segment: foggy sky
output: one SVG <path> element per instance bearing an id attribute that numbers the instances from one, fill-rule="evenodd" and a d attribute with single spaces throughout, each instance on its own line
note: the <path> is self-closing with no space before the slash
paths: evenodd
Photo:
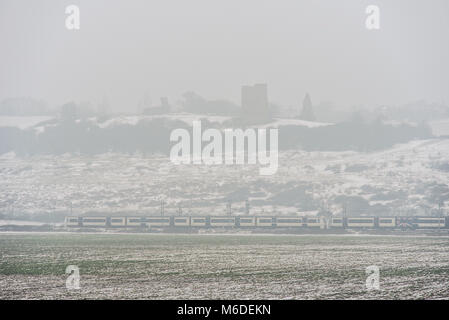
<path id="1" fill-rule="evenodd" d="M 314 102 L 332 101 L 339 105 L 363 105 L 367 106 L 399 104 L 420 99 L 439 102 L 449 102 L 449 2 L 445 0 L 391 0 L 387 1 L 335 0 L 179 0 L 122 1 L 90 0 L 84 1 L 0 0 L 0 98 L 27 96 L 45 100 L 52 106 L 72 100 L 98 103 L 106 97 L 114 110 L 133 112 L 145 94 L 149 94 L 156 105 L 160 96 L 168 96 L 172 102 L 184 92 L 192 90 L 207 98 L 227 98 L 239 104 L 241 85 L 261 82 L 268 83 L 270 101 L 293 106 L 298 105 L 306 92 L 310 92 Z M 381 10 L 381 30 L 371 32 L 365 28 L 365 7 L 370 4 L 379 5 Z M 81 31 L 70 31 L 65 28 L 65 7 L 70 4 L 79 5 L 81 13 Z"/>

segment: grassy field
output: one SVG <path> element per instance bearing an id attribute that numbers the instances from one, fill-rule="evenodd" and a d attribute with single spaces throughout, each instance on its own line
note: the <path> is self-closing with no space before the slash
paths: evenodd
<path id="1" fill-rule="evenodd" d="M 331 236 L 229 235 L 118 234 L 34 233 L 14 234 L 0 233 L 0 299 L 372 299 L 449 299 L 449 237 Z M 380 269 L 380 291 L 368 291 L 365 286 L 366 276 L 365 269 L 371 265 L 377 265 Z M 67 290 L 65 283 L 68 276 L 65 272 L 67 265 L 78 265 L 80 272 L 80 290 Z"/>

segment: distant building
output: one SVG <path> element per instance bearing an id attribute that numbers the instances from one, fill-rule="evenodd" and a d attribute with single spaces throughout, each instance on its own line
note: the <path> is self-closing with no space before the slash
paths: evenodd
<path id="1" fill-rule="evenodd" d="M 75 103 L 71 102 L 69 103 L 67 103 L 61 106 L 60 113 L 62 119 L 67 120 L 74 120 L 78 118 L 79 116 L 79 112 L 78 107 Z"/>
<path id="2" fill-rule="evenodd" d="M 256 84 L 253 86 L 242 86 L 241 102 L 242 104 L 242 116 L 246 123 L 264 123 L 270 120 L 269 105 L 268 101 L 267 86 L 266 84 Z"/>
<path id="3" fill-rule="evenodd" d="M 170 108 L 169 106 L 168 97 L 161 97 L 161 107 L 168 109 Z"/>
<path id="4" fill-rule="evenodd" d="M 316 118 L 314 113 L 313 106 L 311 100 L 310 95 L 307 93 L 303 101 L 303 107 L 301 112 L 300 117 L 301 120 L 312 121 L 316 121 Z"/>

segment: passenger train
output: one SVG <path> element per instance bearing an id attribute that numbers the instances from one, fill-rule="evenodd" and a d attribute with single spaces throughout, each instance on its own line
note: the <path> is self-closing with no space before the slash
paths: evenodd
<path id="1" fill-rule="evenodd" d="M 324 217 L 277 216 L 146 216 L 114 217 L 98 216 L 80 217 L 70 216 L 65 219 L 65 227 L 116 228 L 243 228 L 290 228 L 346 229 L 433 229 L 449 229 L 449 217 L 338 217 L 333 217 L 328 219 Z"/>

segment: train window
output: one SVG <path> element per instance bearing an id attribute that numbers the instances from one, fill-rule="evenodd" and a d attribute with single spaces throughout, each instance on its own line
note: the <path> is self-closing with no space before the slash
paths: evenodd
<path id="1" fill-rule="evenodd" d="M 434 219 L 417 219 L 417 222 L 420 223 L 436 223 L 441 222 L 439 223 L 443 223 L 446 221 L 443 219 L 439 220 L 438 218 Z"/>
<path id="2" fill-rule="evenodd" d="M 259 219 L 259 222 L 262 223 L 272 223 L 272 219 Z"/>
<path id="3" fill-rule="evenodd" d="M 191 220 L 195 223 L 204 223 L 205 221 L 205 219 L 193 219 Z"/>
<path id="4" fill-rule="evenodd" d="M 301 223 L 302 221 L 302 219 L 277 219 L 277 222 L 280 223 Z"/>
<path id="5" fill-rule="evenodd" d="M 178 223 L 183 223 L 187 222 L 187 219 L 175 219 L 175 222 Z"/>
<path id="6" fill-rule="evenodd" d="M 211 219 L 211 223 L 234 223 L 234 219 Z"/>
<path id="7" fill-rule="evenodd" d="M 148 218 L 144 220 L 144 222 L 155 223 L 168 223 L 169 221 L 169 219 L 161 218 Z"/>
<path id="8" fill-rule="evenodd" d="M 348 223 L 373 223 L 373 219 L 371 218 L 367 218 L 369 219 L 348 219 Z"/>
<path id="9" fill-rule="evenodd" d="M 240 222 L 241 223 L 251 223 L 254 221 L 251 219 L 242 219 L 241 217 Z"/>
<path id="10" fill-rule="evenodd" d="M 111 219 L 111 223 L 112 222 L 120 223 L 123 222 L 123 219 Z"/>
<path id="11" fill-rule="evenodd" d="M 83 221 L 84 222 L 90 222 L 94 223 L 105 222 L 106 219 L 102 218 L 104 219 L 94 219 L 96 218 L 88 219 L 84 218 Z"/>

